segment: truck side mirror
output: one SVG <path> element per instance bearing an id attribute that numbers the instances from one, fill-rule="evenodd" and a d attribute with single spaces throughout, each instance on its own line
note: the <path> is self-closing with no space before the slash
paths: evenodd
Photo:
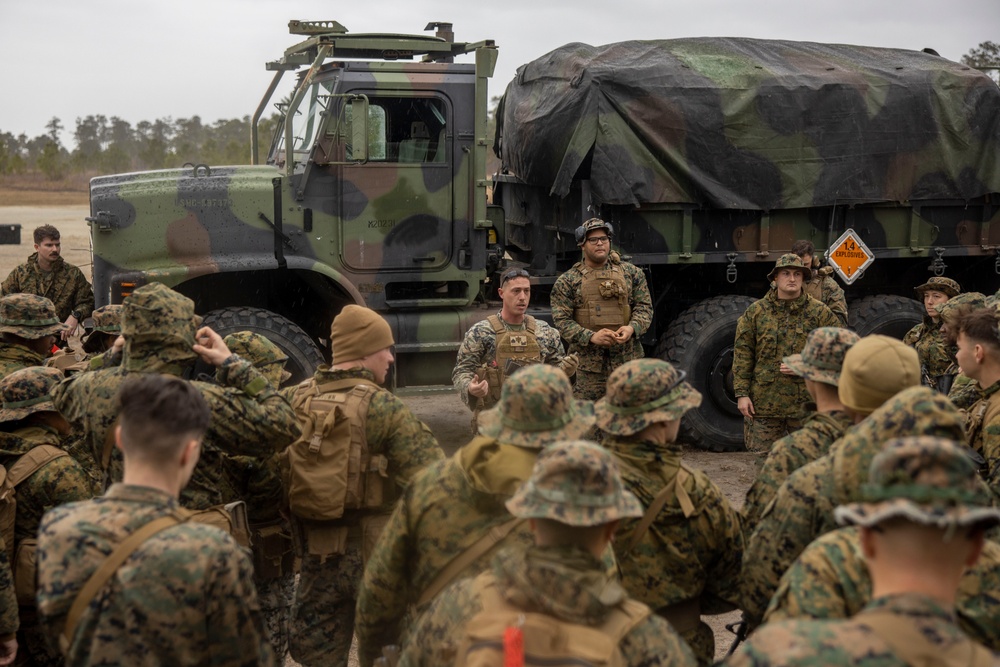
<path id="1" fill-rule="evenodd" d="M 362 95 L 350 99 L 351 113 L 351 160 L 357 162 L 367 162 L 368 158 L 368 98 Z"/>

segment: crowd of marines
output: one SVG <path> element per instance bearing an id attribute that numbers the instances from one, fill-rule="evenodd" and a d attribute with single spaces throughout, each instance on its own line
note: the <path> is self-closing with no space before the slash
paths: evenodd
<path id="1" fill-rule="evenodd" d="M 58 256 L 58 232 L 49 226 L 35 231 L 36 253 L 4 282 L 0 299 L 0 538 L 0 664 L 281 664 L 288 656 L 304 665 L 346 665 L 353 642 L 361 665 L 535 664 L 708 665 L 716 659 L 716 637 L 704 617 L 742 609 L 743 622 L 725 665 L 865 664 L 997 664 L 1000 647 L 1000 546 L 994 541 L 1000 521 L 1000 313 L 994 296 L 963 293 L 955 280 L 936 276 L 917 288 L 928 315 L 903 341 L 847 330 L 844 294 L 826 270 L 814 270 L 813 245 L 800 241 L 774 265 L 771 289 L 740 318 L 734 343 L 734 386 L 759 471 L 739 511 L 705 473 L 684 463 L 678 437 L 683 414 L 700 406 L 701 396 L 671 362 L 645 357 L 638 339 L 652 322 L 652 303 L 643 272 L 612 250 L 613 225 L 595 217 L 576 230 L 582 260 L 559 278 L 551 291 L 553 327 L 527 314 L 532 276 L 517 267 L 499 276 L 500 311 L 470 329 L 457 355 L 453 384 L 473 415 L 473 438 L 447 458 L 431 431 L 384 385 L 393 357 L 392 329 L 380 315 L 362 306 L 345 306 L 331 323 L 331 364 L 288 388 L 285 353 L 257 332 L 221 336 L 202 324 L 190 299 L 159 283 L 141 286 L 117 305 L 94 310 L 93 294 Z M 91 324 L 78 347 L 53 345 L 86 320 Z"/>

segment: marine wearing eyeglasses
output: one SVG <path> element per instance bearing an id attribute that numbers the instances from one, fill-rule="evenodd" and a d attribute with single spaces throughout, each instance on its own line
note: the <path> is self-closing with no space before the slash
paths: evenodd
<path id="1" fill-rule="evenodd" d="M 644 356 L 643 349 L 637 338 L 649 328 L 652 318 L 652 303 L 645 277 L 639 268 L 622 260 L 611 248 L 614 232 L 613 225 L 598 218 L 592 218 L 576 229 L 576 240 L 584 257 L 556 281 L 551 294 L 551 305 L 554 324 L 569 345 L 571 353 L 577 353 L 580 359 L 574 391 L 578 398 L 595 400 L 604 395 L 607 378 L 614 369 L 626 362 Z"/>
<path id="2" fill-rule="evenodd" d="M 536 363 L 546 363 L 559 367 L 571 377 L 576 369 L 576 355 L 567 356 L 557 331 L 546 323 L 527 314 L 531 291 L 530 274 L 523 269 L 515 268 L 502 273 L 498 292 L 503 303 L 499 311 L 469 329 L 459 350 L 452 378 L 455 387 L 463 400 L 473 412 L 473 431 L 477 431 L 477 418 L 481 410 L 492 408 L 499 400 L 503 383 L 512 372 L 520 367 Z"/>

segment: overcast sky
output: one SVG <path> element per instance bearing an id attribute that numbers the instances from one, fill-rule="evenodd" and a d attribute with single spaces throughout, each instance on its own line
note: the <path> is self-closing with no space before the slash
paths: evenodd
<path id="1" fill-rule="evenodd" d="M 187 118 L 198 114 L 204 123 L 252 114 L 272 76 L 264 70 L 264 62 L 278 58 L 284 49 L 300 39 L 287 33 L 288 19 L 336 19 L 353 32 L 420 33 L 429 21 L 451 21 L 459 41 L 496 40 L 501 52 L 490 95 L 500 95 L 518 66 L 568 42 L 597 45 L 626 40 L 705 36 L 739 36 L 857 44 L 915 49 L 932 47 L 954 61 L 984 40 L 1000 41 L 1000 0 L 579 0 L 571 3 L 560 0 L 370 0 L 364 3 L 315 0 L 0 0 L 0 131 L 37 136 L 54 115 L 63 121 L 62 144 L 72 149 L 75 118 L 93 114 L 122 117 L 132 123 L 162 117 Z"/>

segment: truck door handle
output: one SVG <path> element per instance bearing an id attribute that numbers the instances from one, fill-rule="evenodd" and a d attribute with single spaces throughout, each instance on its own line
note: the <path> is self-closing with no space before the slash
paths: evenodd
<path id="1" fill-rule="evenodd" d="M 414 263 L 428 263 L 434 261 L 434 257 L 430 256 L 424 257 L 414 257 L 413 260 Z"/>

